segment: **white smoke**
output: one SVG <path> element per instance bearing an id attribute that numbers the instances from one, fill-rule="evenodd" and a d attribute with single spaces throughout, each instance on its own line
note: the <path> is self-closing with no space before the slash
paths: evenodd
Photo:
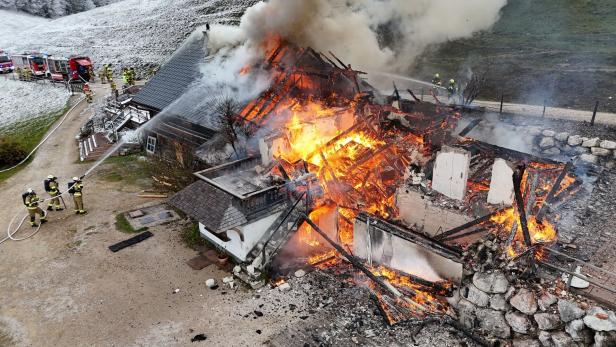
<path id="1" fill-rule="evenodd" d="M 260 2 L 249 8 L 241 19 L 239 30 L 229 37 L 229 43 L 237 43 L 239 38 L 244 38 L 250 47 L 260 47 L 262 43 L 274 34 L 301 46 L 309 46 L 319 51 L 326 52 L 330 50 L 337 54 L 341 59 L 359 69 L 390 71 L 404 71 L 430 45 L 443 43 L 447 41 L 471 36 L 475 32 L 488 29 L 499 19 L 500 12 L 507 0 L 306 0 L 271 0 L 267 2 Z M 386 26 L 394 32 L 395 42 L 387 47 L 383 46 L 377 30 L 382 26 Z M 216 45 L 222 44 L 220 29 L 229 34 L 229 29 L 218 27 L 212 33 L 217 37 Z"/>

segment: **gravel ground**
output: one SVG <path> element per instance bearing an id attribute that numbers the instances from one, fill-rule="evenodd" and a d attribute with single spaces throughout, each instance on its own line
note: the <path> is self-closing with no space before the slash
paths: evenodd
<path id="1" fill-rule="evenodd" d="M 37 117 L 63 108 L 66 104 L 70 96 L 70 94 L 63 85 L 54 85 L 50 83 L 40 83 L 15 81 L 8 77 L 8 75 L 0 76 L 0 111 L 0 128 L 8 126 L 17 122 L 33 119 Z"/>

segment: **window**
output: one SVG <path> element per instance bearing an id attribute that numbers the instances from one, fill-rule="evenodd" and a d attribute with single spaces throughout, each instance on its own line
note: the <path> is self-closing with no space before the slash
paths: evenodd
<path id="1" fill-rule="evenodd" d="M 152 154 L 155 153 L 156 147 L 157 138 L 150 136 L 149 135 L 147 139 L 146 150 L 147 152 Z"/>

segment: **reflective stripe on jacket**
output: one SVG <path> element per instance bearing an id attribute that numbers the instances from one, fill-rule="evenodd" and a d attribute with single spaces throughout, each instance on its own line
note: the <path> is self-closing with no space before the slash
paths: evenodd
<path id="1" fill-rule="evenodd" d="M 25 200 L 25 204 L 28 209 L 35 209 L 38 207 L 38 203 L 39 199 L 36 195 L 29 195 Z"/>
<path id="2" fill-rule="evenodd" d="M 75 197 L 76 196 L 81 196 L 82 194 L 83 185 L 80 183 L 76 183 L 73 187 Z"/>

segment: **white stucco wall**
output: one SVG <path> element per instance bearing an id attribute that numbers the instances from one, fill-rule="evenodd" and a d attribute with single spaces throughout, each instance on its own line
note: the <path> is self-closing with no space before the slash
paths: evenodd
<path id="1" fill-rule="evenodd" d="M 419 245 L 406 240 L 377 228 L 371 227 L 369 233 L 367 223 L 355 219 L 354 228 L 353 255 L 365 260 L 369 263 L 376 264 L 380 264 L 410 274 L 417 276 L 430 281 L 451 280 L 458 283 L 461 280 L 463 267 L 461 263 L 455 262 L 429 250 Z"/>
<path id="2" fill-rule="evenodd" d="M 488 193 L 487 202 L 491 204 L 502 204 L 506 206 L 511 206 L 514 198 L 514 189 L 512 176 L 514 171 L 512 164 L 503 159 L 497 158 L 493 164 L 492 169 L 490 185 L 490 189 Z"/>
<path id="3" fill-rule="evenodd" d="M 267 230 L 274 222 L 282 212 L 280 212 L 252 222 L 243 226 L 232 229 L 227 231 L 227 236 L 230 240 L 226 242 L 222 240 L 206 229 L 204 225 L 200 223 L 199 226 L 201 235 L 208 240 L 218 245 L 237 258 L 242 261 L 245 261 L 248 254 L 264 237 Z M 241 239 L 241 235 L 243 235 L 243 242 Z"/>
<path id="4" fill-rule="evenodd" d="M 434 236 L 439 233 L 467 223 L 475 218 L 455 210 L 451 210 L 434 204 L 433 205 L 429 197 L 424 197 L 422 193 L 413 189 L 408 189 L 401 187 L 396 191 L 395 202 L 400 214 L 399 217 L 405 224 L 414 230 L 422 232 L 427 235 Z"/>
<path id="5" fill-rule="evenodd" d="M 445 146 L 444 145 L 437 155 L 435 162 L 433 171 L 432 188 L 437 191 L 448 197 L 459 200 L 463 200 L 466 192 L 466 186 L 469 172 L 470 160 L 470 153 L 462 149 Z"/>

